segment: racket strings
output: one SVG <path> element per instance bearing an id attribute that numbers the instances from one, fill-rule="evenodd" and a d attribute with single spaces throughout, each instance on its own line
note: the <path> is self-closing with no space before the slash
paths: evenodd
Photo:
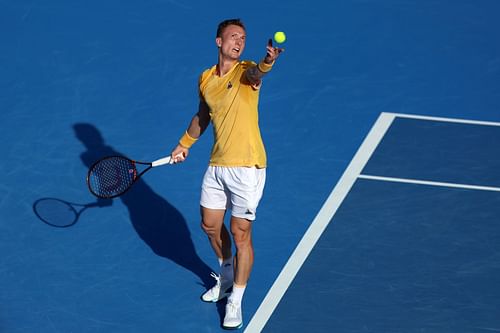
<path id="1" fill-rule="evenodd" d="M 137 171 L 135 163 L 128 159 L 121 157 L 111 157 L 102 160 L 95 165 L 91 170 L 89 174 L 89 185 L 92 191 L 97 195 L 101 197 L 112 197 L 120 194 L 126 191 L 133 183 L 137 175 Z"/>

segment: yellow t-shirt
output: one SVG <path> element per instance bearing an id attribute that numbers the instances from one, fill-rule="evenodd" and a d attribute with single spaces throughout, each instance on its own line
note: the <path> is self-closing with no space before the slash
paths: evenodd
<path id="1" fill-rule="evenodd" d="M 208 104 L 214 135 L 214 142 L 209 165 L 232 167 L 238 166 L 243 167 L 253 167 L 262 168 L 266 167 L 266 155 L 258 123 L 258 111 L 259 87 L 252 86 L 245 76 L 245 70 L 250 66 L 255 66 L 255 62 L 247 61 L 240 61 L 235 64 L 231 70 L 222 77 L 216 76 L 216 65 L 203 72 L 199 80 L 199 88 L 200 98 Z"/>

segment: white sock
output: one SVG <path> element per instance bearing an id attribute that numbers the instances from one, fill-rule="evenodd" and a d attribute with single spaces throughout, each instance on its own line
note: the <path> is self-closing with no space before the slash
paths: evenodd
<path id="1" fill-rule="evenodd" d="M 229 297 L 229 301 L 232 303 L 237 304 L 241 304 L 242 299 L 246 288 L 246 284 L 245 286 L 238 286 L 235 284 L 233 284 L 233 289 L 231 294 Z"/>

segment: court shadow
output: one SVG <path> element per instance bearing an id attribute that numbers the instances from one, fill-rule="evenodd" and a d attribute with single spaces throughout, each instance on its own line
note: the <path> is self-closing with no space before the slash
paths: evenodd
<path id="1" fill-rule="evenodd" d="M 151 187 L 141 177 L 130 191 L 114 200 L 122 200 L 129 212 L 130 220 L 139 237 L 150 247 L 155 254 L 168 259 L 195 274 L 205 288 L 213 284 L 210 277 L 211 269 L 207 264 L 203 262 L 196 252 L 186 221 L 179 211 L 165 199 L 153 191 Z M 79 123 L 72 125 L 76 136 L 82 143 L 86 149 L 79 157 L 88 168 L 97 160 L 105 156 L 113 155 L 124 156 L 106 144 L 99 130 L 91 124 L 85 123 Z"/>

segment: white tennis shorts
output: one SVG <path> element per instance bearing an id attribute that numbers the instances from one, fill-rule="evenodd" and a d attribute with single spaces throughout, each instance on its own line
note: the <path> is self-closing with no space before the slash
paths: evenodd
<path id="1" fill-rule="evenodd" d="M 209 166 L 204 176 L 202 186 L 200 206 L 211 209 L 230 209 L 233 216 L 250 220 L 255 220 L 257 206 L 263 194 L 266 176 L 266 168 L 259 169 L 254 167 L 229 167 Z"/>

